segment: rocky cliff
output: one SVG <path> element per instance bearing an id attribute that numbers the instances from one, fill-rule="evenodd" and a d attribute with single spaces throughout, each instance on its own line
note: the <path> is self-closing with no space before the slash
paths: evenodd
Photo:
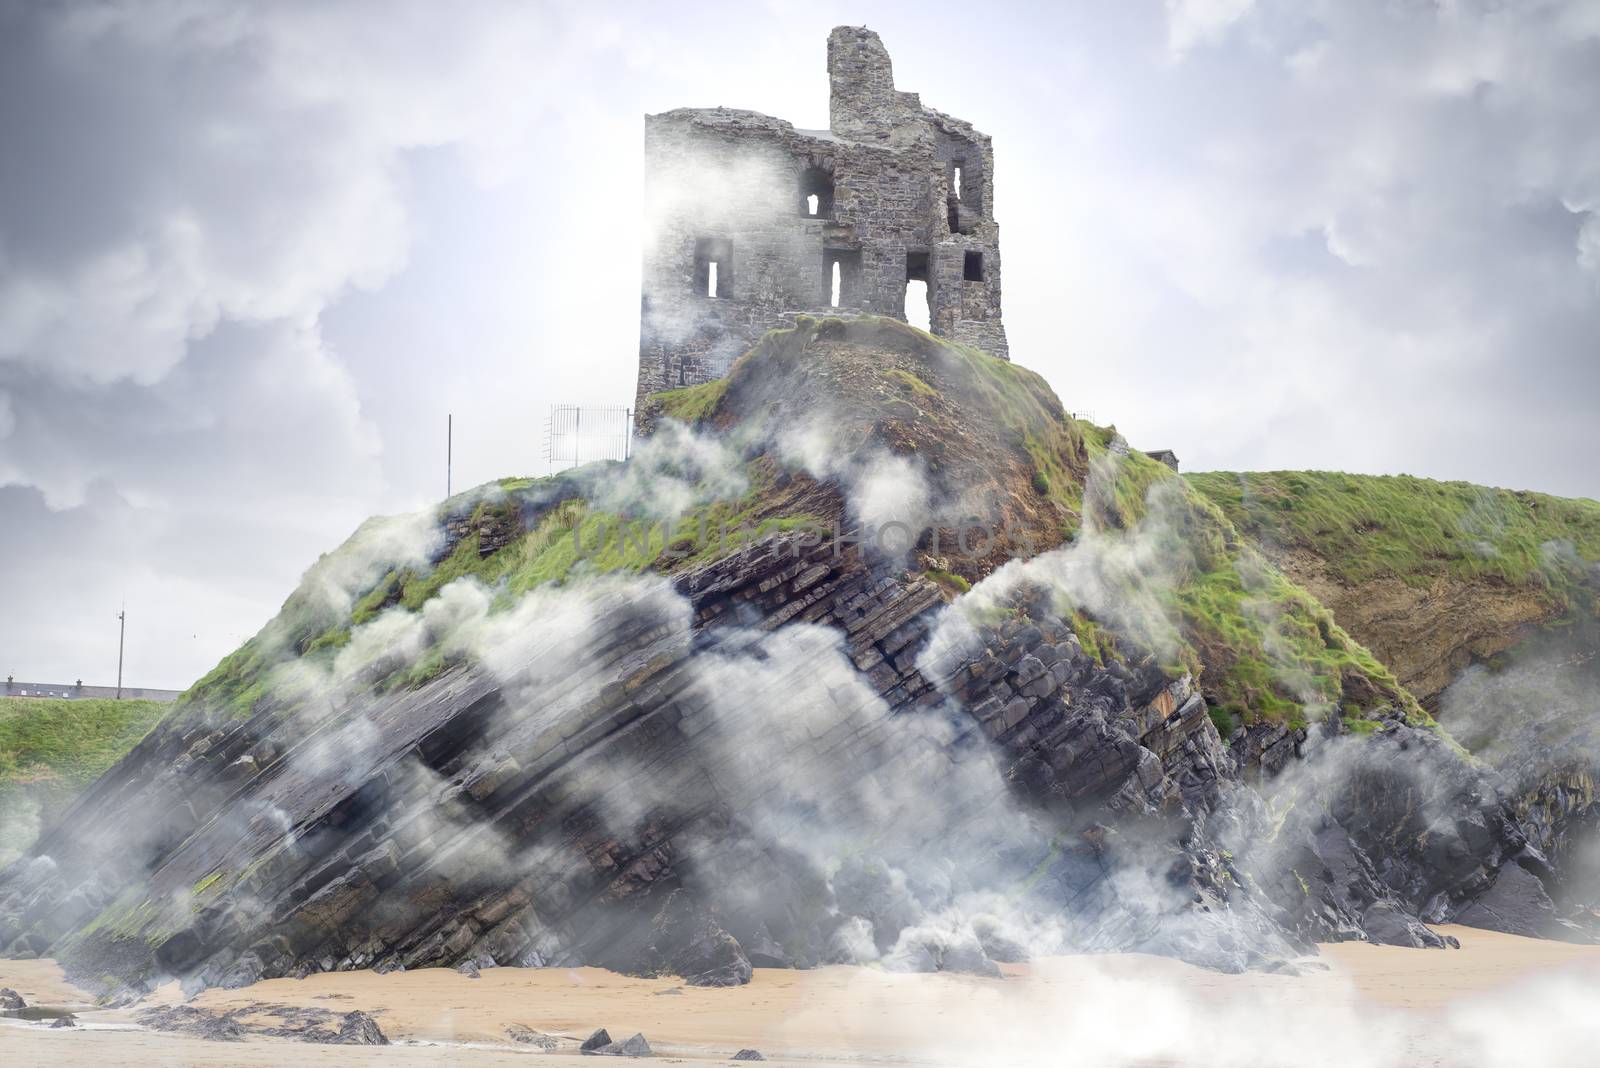
<path id="1" fill-rule="evenodd" d="M 75 977 L 109 991 L 179 978 L 190 988 L 332 969 L 592 963 L 715 984 L 747 981 L 753 967 L 875 960 L 896 968 L 993 971 L 994 962 L 1075 949 L 1141 949 L 1234 969 L 1280 962 L 1319 938 L 1363 937 L 1416 946 L 1442 944 L 1419 920 L 1450 919 L 1586 938 L 1576 904 L 1558 891 L 1593 818 L 1592 776 L 1519 778 L 1465 755 L 1383 665 L 1196 490 L 1104 429 L 1070 420 L 1042 380 L 1023 369 L 887 321 L 805 321 L 767 337 L 723 380 L 656 398 L 652 436 L 628 463 L 482 487 L 428 514 L 373 522 L 314 566 L 276 619 L 208 677 L 0 878 L 0 953 L 59 956 Z"/>

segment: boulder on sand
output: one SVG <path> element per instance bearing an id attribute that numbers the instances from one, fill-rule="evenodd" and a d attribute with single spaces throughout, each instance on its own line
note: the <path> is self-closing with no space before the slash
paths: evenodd
<path id="1" fill-rule="evenodd" d="M 388 1045 L 389 1041 L 372 1017 L 361 1011 L 354 1011 L 344 1016 L 335 1042 L 339 1044 L 380 1045 Z"/>
<path id="2" fill-rule="evenodd" d="M 607 1044 L 589 1052 L 596 1055 L 638 1057 L 652 1056 L 652 1050 L 642 1033 L 637 1033 L 624 1041 Z"/>

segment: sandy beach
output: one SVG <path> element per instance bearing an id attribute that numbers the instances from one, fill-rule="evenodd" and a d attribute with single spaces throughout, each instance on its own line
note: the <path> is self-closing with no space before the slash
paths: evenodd
<path id="1" fill-rule="evenodd" d="M 531 1055 L 550 1065 L 596 1063 L 576 1055 L 575 1044 L 601 1026 L 618 1039 L 643 1032 L 659 1059 L 674 1063 L 726 1062 L 740 1049 L 753 1048 L 778 1065 L 1103 1065 L 1272 1064 L 1409 1065 L 1594 1063 L 1600 1049 L 1591 1019 L 1600 1005 L 1600 949 L 1448 927 L 1463 943 L 1460 951 L 1421 951 L 1352 943 L 1324 947 L 1302 975 L 1212 973 L 1164 958 L 1134 955 L 1059 957 L 1008 967 L 1005 979 L 891 973 L 869 968 L 830 967 L 809 971 L 758 970 L 749 986 L 699 990 L 670 979 L 637 979 L 595 969 L 490 969 L 475 979 L 447 970 L 333 973 L 205 992 L 190 1003 L 210 1011 L 269 1006 L 369 1012 L 394 1043 L 386 1047 L 327 1046 L 264 1036 L 223 1043 L 141 1029 L 137 1009 L 182 1000 L 170 987 L 131 1009 L 96 1010 L 50 961 L 0 961 L 0 985 L 16 988 L 32 1004 L 79 1009 L 80 1029 L 61 1029 L 9 1019 L 0 1026 L 0 1064 L 130 1065 L 433 1064 L 523 1063 Z M 511 1039 L 519 1027 L 554 1037 L 561 1047 L 552 1053 Z M 244 1019 L 270 1021 L 259 1007 Z"/>

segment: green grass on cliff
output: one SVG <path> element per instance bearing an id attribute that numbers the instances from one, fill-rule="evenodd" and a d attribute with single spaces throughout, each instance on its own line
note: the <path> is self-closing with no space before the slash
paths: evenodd
<path id="1" fill-rule="evenodd" d="M 1403 476 L 1365 476 L 1328 472 L 1243 473 L 1213 472 L 1187 475 L 1187 481 L 1219 505 L 1238 529 L 1265 544 L 1308 549 L 1323 559 L 1332 574 L 1351 586 L 1388 575 L 1421 587 L 1440 575 L 1554 587 L 1565 585 L 1560 546 L 1570 545 L 1584 562 L 1600 561 L 1600 503 Z"/>
<path id="2" fill-rule="evenodd" d="M 29 846 L 41 823 L 51 818 L 141 740 L 168 709 L 164 703 L 139 700 L 0 698 L 0 867 Z"/>
<path id="3" fill-rule="evenodd" d="M 654 394 L 650 399 L 658 404 L 662 415 L 693 425 L 703 420 L 713 412 L 727 390 L 727 378 L 696 385 Z"/>
<path id="4" fill-rule="evenodd" d="M 747 472 L 751 489 L 740 499 L 704 502 L 671 522 L 619 515 L 575 497 L 562 500 L 533 515 L 532 529 L 522 529 L 518 494 L 549 480 L 501 480 L 499 487 L 510 492 L 479 502 L 465 519 L 468 530 L 432 568 L 392 568 L 356 600 L 347 617 L 332 618 L 318 606 L 306 582 L 292 594 L 273 621 L 198 682 L 179 702 L 179 713 L 198 707 L 233 717 L 249 716 L 271 692 L 273 668 L 291 658 L 328 667 L 349 643 L 353 631 L 390 609 L 418 612 L 446 586 L 460 579 L 475 579 L 494 593 L 490 611 L 503 611 L 528 590 L 589 575 L 655 572 L 668 574 L 712 562 L 770 534 L 799 528 L 822 529 L 823 523 L 805 514 L 773 516 L 762 513 L 774 480 L 770 467 L 752 462 Z M 411 666 L 368 682 L 371 688 L 412 687 L 431 680 L 451 665 L 432 649 Z M 507 526 L 515 531 L 506 543 L 486 554 L 481 551 L 485 529 Z M 441 515 L 464 511 L 460 502 L 442 505 Z"/>
<path id="5" fill-rule="evenodd" d="M 93 781 L 148 733 L 167 707 L 162 703 L 143 700 L 0 698 L 0 786 L 37 783 L 56 783 L 73 792 Z"/>
<path id="6" fill-rule="evenodd" d="M 1394 715 L 1420 725 L 1433 723 L 1386 666 L 1340 627 L 1323 605 L 1264 558 L 1221 509 L 1167 467 L 1119 443 L 1114 428 L 1077 425 L 1091 463 L 1091 478 L 1061 494 L 1063 500 L 1078 500 L 1098 531 L 1097 537 L 1120 553 L 1138 553 L 1142 562 L 1119 599 L 1133 604 L 1153 590 L 1177 636 L 1166 671 L 1188 670 L 1200 679 L 1220 729 L 1255 723 L 1287 723 L 1298 727 L 1345 709 L 1347 718 L 1367 724 L 1371 716 Z M 1080 639 L 1095 657 L 1117 656 L 1126 643 L 1110 640 L 1105 620 L 1090 620 L 1080 610 L 1075 624 Z"/>
<path id="7" fill-rule="evenodd" d="M 1273 721 L 1300 726 L 1344 708 L 1348 717 L 1364 723 L 1373 715 L 1396 715 L 1421 726 L 1433 722 L 1385 665 L 1337 625 L 1322 603 L 1277 570 L 1239 533 L 1225 512 L 1165 466 L 1136 451 L 1115 447 L 1115 430 L 1084 425 L 1083 434 L 1095 469 L 1084 504 L 1104 530 L 1164 562 L 1172 570 L 1167 584 L 1157 584 L 1158 594 L 1177 629 L 1179 645 L 1169 671 L 1188 670 L 1201 680 L 1220 727 Z M 1096 635 L 1095 650 L 1112 651 L 1102 635 Z"/>

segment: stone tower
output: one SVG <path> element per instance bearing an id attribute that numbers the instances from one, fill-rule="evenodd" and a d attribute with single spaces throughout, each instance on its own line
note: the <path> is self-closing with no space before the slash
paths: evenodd
<path id="1" fill-rule="evenodd" d="M 642 286 L 640 365 L 636 408 L 643 409 L 649 394 L 716 379 L 768 329 L 791 325 L 797 314 L 848 316 L 870 314 L 903 318 L 908 285 L 925 283 L 931 333 L 1009 358 L 1001 314 L 1001 267 L 993 201 L 993 158 L 990 139 L 967 123 L 923 106 L 916 94 L 895 90 L 890 57 L 876 33 L 861 27 L 837 27 L 829 35 L 830 130 L 806 130 L 755 112 L 725 108 L 676 110 L 646 117 L 646 234 Z"/>

